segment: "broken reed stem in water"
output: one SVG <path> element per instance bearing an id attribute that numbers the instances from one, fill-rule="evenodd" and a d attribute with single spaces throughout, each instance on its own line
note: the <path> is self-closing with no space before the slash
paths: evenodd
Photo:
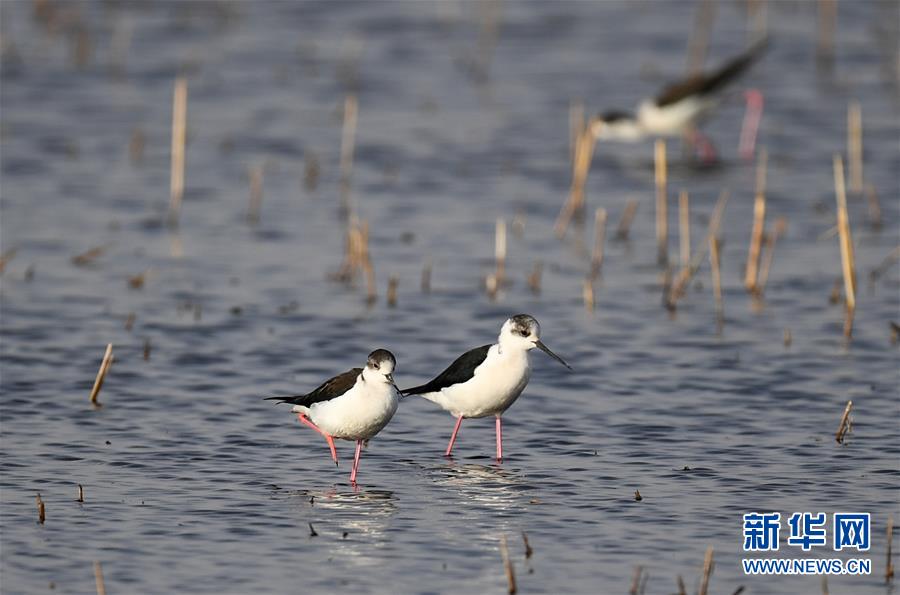
<path id="1" fill-rule="evenodd" d="M 169 218 L 170 224 L 177 225 L 179 218 L 184 190 L 185 172 L 186 113 L 187 109 L 187 81 L 183 75 L 176 78 L 173 96 L 172 127 L 171 136 L 170 193 Z"/>
<path id="2" fill-rule="evenodd" d="M 397 303 L 397 294 L 398 280 L 396 276 L 391 276 L 389 279 L 387 293 L 387 305 L 391 308 L 396 307 Z"/>
<path id="3" fill-rule="evenodd" d="M 83 486 L 80 484 L 77 485 L 78 489 L 78 495 L 77 502 L 83 503 L 84 501 L 84 493 Z"/>
<path id="4" fill-rule="evenodd" d="M 765 149 L 761 149 L 757 168 L 756 187 L 753 223 L 744 280 L 745 288 L 752 294 L 755 290 L 758 282 L 759 260 L 764 232 L 766 211 L 766 179 L 767 153 Z"/>
<path id="5" fill-rule="evenodd" d="M 874 184 L 867 184 L 865 190 L 866 199 L 867 199 L 869 221 L 874 231 L 879 231 L 882 227 L 882 213 L 877 191 Z"/>
<path id="6" fill-rule="evenodd" d="M 595 304 L 594 297 L 594 290 L 592 278 L 589 276 L 583 280 L 583 299 L 586 310 L 590 313 L 593 313 Z"/>
<path id="7" fill-rule="evenodd" d="M 432 269 L 433 267 L 432 262 L 429 258 L 423 267 L 421 278 L 421 292 L 427 294 L 431 292 L 431 283 Z"/>
<path id="8" fill-rule="evenodd" d="M 350 186 L 353 162 L 358 109 L 357 97 L 351 94 L 346 96 L 344 106 L 339 171 L 340 175 L 340 208 L 342 213 L 349 214 L 351 210 L 350 206 Z"/>
<path id="9" fill-rule="evenodd" d="M 654 152 L 656 199 L 656 226 L 657 248 L 657 263 L 664 266 L 668 261 L 668 226 L 667 203 L 667 177 L 666 144 L 663 139 L 657 139 L 655 143 Z"/>
<path id="10" fill-rule="evenodd" d="M 570 102 L 569 117 L 569 137 L 570 159 L 574 165 L 578 148 L 578 144 L 581 131 L 585 128 L 586 124 L 584 120 L 584 116 L 585 110 L 583 101 L 577 99 Z"/>
<path id="11" fill-rule="evenodd" d="M 677 575 L 677 579 L 676 580 L 679 591 L 678 590 L 678 595 L 687 595 L 685 585 L 683 579 L 681 575 Z"/>
<path id="12" fill-rule="evenodd" d="M 485 279 L 485 288 L 490 300 L 492 303 L 496 299 L 499 287 L 495 273 L 490 273 Z"/>
<path id="13" fill-rule="evenodd" d="M 847 156 L 849 169 L 850 187 L 851 192 L 857 194 L 861 194 L 864 188 L 863 171 L 862 115 L 860 101 L 854 100 L 849 103 L 847 116 L 848 120 L 847 127 Z"/>
<path id="14" fill-rule="evenodd" d="M 634 198 L 629 198 L 626 204 L 621 218 L 617 227 L 615 238 L 618 241 L 624 241 L 628 239 L 630 228 L 638 206 L 638 200 Z"/>
<path id="15" fill-rule="evenodd" d="M 887 525 L 887 556 L 885 571 L 885 579 L 886 583 L 890 583 L 894 575 L 894 567 L 892 559 L 892 549 L 893 529 L 894 523 L 892 515 L 889 515 Z"/>
<path id="16" fill-rule="evenodd" d="M 774 229 L 771 234 L 766 234 L 765 247 L 766 252 L 764 257 L 759 275 L 758 283 L 755 289 L 756 296 L 762 296 L 765 290 L 769 273 L 774 257 L 774 252 L 777 241 L 785 232 L 787 228 L 787 221 L 783 216 L 775 220 Z"/>
<path id="17" fill-rule="evenodd" d="M 679 226 L 680 256 L 681 266 L 686 269 L 690 262 L 690 226 L 689 197 L 686 190 L 681 190 L 679 197 Z"/>
<path id="18" fill-rule="evenodd" d="M 837 7 L 837 0 L 818 0 L 818 24 L 816 53 L 818 66 L 823 69 L 830 70 L 833 63 L 833 58 L 834 36 L 836 27 Z"/>
<path id="19" fill-rule="evenodd" d="M 629 595 L 639 595 L 640 591 L 639 591 L 643 569 L 641 565 L 637 565 L 634 570 L 632 581 L 631 585 L 629 589 Z"/>
<path id="20" fill-rule="evenodd" d="M 510 558 L 506 536 L 503 534 L 500 539 L 500 549 L 507 581 L 508 591 L 509 595 L 514 595 L 517 591 L 516 583 L 513 565 Z"/>
<path id="21" fill-rule="evenodd" d="M 900 245 L 898 245 L 886 256 L 878 266 L 869 273 L 870 281 L 874 283 L 876 281 L 886 272 L 887 272 L 896 260 L 900 259 Z"/>
<path id="22" fill-rule="evenodd" d="M 101 564 L 99 561 L 94 561 L 93 565 L 97 595 L 106 595 L 105 584 Z"/>
<path id="23" fill-rule="evenodd" d="M 719 241 L 717 237 L 711 235 L 708 239 L 709 246 L 715 304 L 717 328 L 720 332 L 724 320 L 723 311 L 724 313 L 723 304 L 721 282 L 719 248 Z"/>
<path id="24" fill-rule="evenodd" d="M 98 405 L 98 396 L 113 359 L 112 350 L 112 345 L 110 342 L 107 347 L 90 394 L 90 403 L 94 405 Z"/>
<path id="25" fill-rule="evenodd" d="M 528 275 L 527 283 L 531 291 L 536 295 L 540 294 L 541 290 L 541 283 L 543 264 L 539 261 L 534 264 L 532 272 Z"/>
<path id="26" fill-rule="evenodd" d="M 498 284 L 502 284 L 505 279 L 505 265 L 507 253 L 507 228 L 505 219 L 499 217 L 496 222 L 495 231 L 495 275 Z"/>
<path id="27" fill-rule="evenodd" d="M 573 171 L 569 197 L 560 212 L 554 226 L 554 233 L 561 239 L 565 236 L 568 226 L 572 219 L 580 215 L 584 206 L 584 187 L 586 183 L 593 154 L 595 142 L 589 125 L 580 130 L 573 165 Z"/>
<path id="28" fill-rule="evenodd" d="M 2 273 L 5 269 L 6 264 L 14 258 L 17 252 L 17 248 L 11 248 L 0 254 L 0 273 Z"/>
<path id="29" fill-rule="evenodd" d="M 701 580 L 700 586 L 698 591 L 698 595 L 707 595 L 711 575 L 714 569 L 713 558 L 713 547 L 709 546 L 706 551 L 704 560 L 703 573 Z"/>
<path id="30" fill-rule="evenodd" d="M 36 493 L 36 504 L 38 513 L 38 517 L 39 523 L 43 525 L 45 522 L 45 505 L 41 497 L 40 493 Z"/>
<path id="31" fill-rule="evenodd" d="M 595 210 L 595 238 L 592 255 L 591 268 L 591 278 L 595 279 L 599 274 L 603 265 L 605 240 L 607 219 L 607 213 L 606 209 L 601 207 Z"/>
<path id="32" fill-rule="evenodd" d="M 837 204 L 837 216 L 840 244 L 841 262 L 845 293 L 846 309 L 847 309 L 844 328 L 844 336 L 849 339 L 852 333 L 852 327 L 855 308 L 856 275 L 854 254 L 847 208 L 843 161 L 839 154 L 834 154 L 833 159 L 835 193 Z"/>
<path id="33" fill-rule="evenodd" d="M 703 261 L 709 246 L 709 242 L 704 242 L 699 246 L 687 265 L 682 268 L 672 285 L 667 300 L 667 307 L 672 309 L 677 305 L 677 301 L 684 295 L 689 282 L 696 273 Z M 722 190 L 710 218 L 707 237 L 717 237 L 722 217 L 729 195 L 728 190 Z"/>
<path id="34" fill-rule="evenodd" d="M 525 556 L 526 560 L 531 558 L 533 554 L 533 550 L 531 546 L 527 535 L 525 531 L 522 531 L 523 542 L 525 549 Z"/>
<path id="35" fill-rule="evenodd" d="M 839 426 L 835 436 L 836 440 L 839 444 L 843 444 L 844 439 L 846 434 L 850 433 L 852 424 L 851 414 L 852 408 L 852 400 L 848 401 L 841 418 Z"/>
<path id="36" fill-rule="evenodd" d="M 377 291 L 374 270 L 369 251 L 369 229 L 368 222 L 364 221 L 360 226 L 360 255 L 359 259 L 362 265 L 362 268 L 366 275 L 367 287 L 367 293 L 366 302 L 371 305 L 377 300 Z"/>
<path id="37" fill-rule="evenodd" d="M 247 218 L 248 222 L 252 224 L 257 224 L 260 219 L 260 213 L 263 196 L 263 169 L 262 165 L 254 165 L 249 169 L 250 189 L 249 204 Z"/>
<path id="38" fill-rule="evenodd" d="M 106 252 L 107 246 L 98 246 L 90 249 L 71 258 L 72 265 L 83 266 L 90 264 L 97 258 Z"/>

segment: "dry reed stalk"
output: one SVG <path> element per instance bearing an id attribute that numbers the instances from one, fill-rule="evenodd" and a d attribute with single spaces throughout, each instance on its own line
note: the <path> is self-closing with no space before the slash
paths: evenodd
<path id="1" fill-rule="evenodd" d="M 679 228 L 680 250 L 680 263 L 683 268 L 688 268 L 690 261 L 690 228 L 689 197 L 686 190 L 681 190 L 679 197 Z"/>
<path id="2" fill-rule="evenodd" d="M 835 436 L 836 440 L 839 444 L 843 444 L 845 435 L 851 432 L 852 420 L 851 416 L 852 406 L 852 400 L 849 400 L 842 415 L 839 426 Z"/>
<path id="3" fill-rule="evenodd" d="M 510 558 L 506 536 L 503 534 L 500 539 L 500 549 L 504 567 L 509 595 L 514 595 L 517 591 L 516 583 L 513 565 Z"/>
<path id="4" fill-rule="evenodd" d="M 696 273 L 705 258 L 709 243 L 705 242 L 699 246 L 687 265 L 680 270 L 678 275 L 673 283 L 667 299 L 667 305 L 671 310 L 677 305 L 677 301 L 685 294 L 688 284 Z M 709 238 L 717 238 L 725 206 L 728 200 L 729 194 L 727 190 L 722 190 L 710 218 L 707 236 Z"/>
<path id="5" fill-rule="evenodd" d="M 887 255 L 877 267 L 870 272 L 869 277 L 871 282 L 877 281 L 884 273 L 888 271 L 896 260 L 900 259 L 900 244 Z"/>
<path id="6" fill-rule="evenodd" d="M 783 345 L 786 347 L 790 347 L 792 343 L 792 333 L 789 328 L 785 328 L 783 335 Z"/>
<path id="7" fill-rule="evenodd" d="M 107 346 L 90 395 L 90 403 L 94 405 L 98 405 L 98 397 L 104 381 L 113 360 L 112 349 L 112 345 L 110 342 Z"/>
<path id="8" fill-rule="evenodd" d="M 45 506 L 44 502 L 41 497 L 40 493 L 36 493 L 36 504 L 38 513 L 38 517 L 39 523 L 43 525 L 45 522 Z"/>
<path id="9" fill-rule="evenodd" d="M 79 266 L 85 266 L 90 264 L 97 258 L 106 252 L 108 246 L 99 246 L 90 249 L 71 258 L 72 264 Z"/>
<path id="10" fill-rule="evenodd" d="M 304 187 L 309 192 L 313 192 L 316 190 L 320 173 L 320 167 L 317 155 L 314 152 L 310 151 L 304 154 Z"/>
<path id="11" fill-rule="evenodd" d="M 170 186 L 169 224 L 177 225 L 179 218 L 184 190 L 185 170 L 186 117 L 187 111 L 187 82 L 184 76 L 178 76 L 175 82 L 173 98 L 171 145 Z"/>
<path id="12" fill-rule="evenodd" d="M 656 198 L 656 225 L 657 247 L 657 263 L 664 266 L 668 261 L 668 225 L 667 202 L 667 176 L 666 145 L 664 139 L 656 139 L 654 153 Z"/>
<path id="13" fill-rule="evenodd" d="M 863 176 L 863 150 L 862 127 L 862 115 L 860 102 L 855 100 L 850 102 L 848 106 L 847 123 L 847 156 L 849 169 L 850 187 L 851 192 L 858 194 L 862 194 L 864 181 Z"/>
<path id="14" fill-rule="evenodd" d="M 593 313 L 595 304 L 594 297 L 594 289 L 592 280 L 588 275 L 583 282 L 583 299 L 586 310 L 590 313 Z"/>
<path id="15" fill-rule="evenodd" d="M 526 560 L 531 558 L 533 554 L 533 550 L 530 545 L 528 537 L 525 531 L 522 531 L 522 536 L 525 549 L 525 556 Z"/>
<path id="16" fill-rule="evenodd" d="M 716 11 L 716 0 L 701 0 L 697 5 L 695 16 L 693 32 L 689 41 L 687 74 L 692 75 L 700 73 L 705 61 L 710 34 Z"/>
<path id="17" fill-rule="evenodd" d="M 821 69 L 830 70 L 833 65 L 833 59 L 834 37 L 836 28 L 837 8 L 837 0 L 818 0 L 818 22 L 816 56 L 818 65 Z"/>
<path id="18" fill-rule="evenodd" d="M 720 332 L 724 321 L 724 314 L 722 294 L 720 269 L 719 246 L 719 240 L 713 235 L 708 238 L 711 265 L 717 325 L 717 328 Z"/>
<path id="19" fill-rule="evenodd" d="M 759 260 L 764 232 L 766 211 L 766 199 L 765 195 L 767 160 L 767 151 L 761 148 L 757 167 L 756 188 L 754 203 L 754 215 L 744 281 L 746 289 L 753 294 L 758 282 Z"/>
<path id="20" fill-rule="evenodd" d="M 536 295 L 540 294 L 541 290 L 541 285 L 543 264 L 540 262 L 536 262 L 531 273 L 528 275 L 527 283 L 531 291 Z"/>
<path id="21" fill-rule="evenodd" d="M 496 222 L 495 231 L 495 266 L 496 264 L 495 274 L 498 284 L 503 284 L 505 279 L 505 265 L 507 253 L 507 228 L 505 219 L 499 217 Z"/>
<path id="22" fill-rule="evenodd" d="M 698 591 L 698 595 L 707 595 L 708 593 L 709 581 L 714 568 L 713 559 L 713 547 L 709 546 L 706 551 L 704 560 L 703 573 L 701 580 L 700 586 Z"/>
<path id="23" fill-rule="evenodd" d="M 349 214 L 351 210 L 349 193 L 353 162 L 358 110 L 358 103 L 355 95 L 351 94 L 346 96 L 344 105 L 339 169 L 340 173 L 340 206 L 342 213 Z"/>
<path id="24" fill-rule="evenodd" d="M 639 502 L 643 500 L 643 498 L 639 490 L 636 489 L 634 493 L 634 500 Z"/>
<path id="25" fill-rule="evenodd" d="M 106 595 L 106 592 L 104 579 L 101 564 L 99 561 L 94 561 L 93 565 L 97 595 Z"/>
<path id="26" fill-rule="evenodd" d="M 360 227 L 360 243 L 361 247 L 360 258 L 367 282 L 367 293 L 366 302 L 371 305 L 377 300 L 377 291 L 374 270 L 369 251 L 369 229 L 368 222 L 364 221 Z"/>
<path id="27" fill-rule="evenodd" d="M 634 571 L 632 580 L 631 585 L 629 589 L 629 595 L 639 595 L 639 588 L 643 572 L 643 569 L 641 565 L 637 565 Z"/>
<path id="28" fill-rule="evenodd" d="M 131 331 L 136 320 L 136 314 L 132 312 L 127 315 L 124 325 L 125 330 Z"/>
<path id="29" fill-rule="evenodd" d="M 886 556 L 885 579 L 886 583 L 891 583 L 894 573 L 894 567 L 892 559 L 892 551 L 893 529 L 894 523 L 892 515 L 889 515 L 887 525 L 887 549 Z"/>
<path id="30" fill-rule="evenodd" d="M 579 99 L 570 102 L 569 115 L 569 137 L 570 159 L 574 165 L 579 143 L 581 131 L 585 129 L 586 124 L 584 116 L 585 112 L 584 103 Z"/>
<path id="31" fill-rule="evenodd" d="M 499 287 L 495 274 L 491 272 L 485 279 L 485 288 L 491 302 L 496 300 L 497 295 Z"/>
<path id="32" fill-rule="evenodd" d="M 775 221 L 773 233 L 766 234 L 765 251 L 757 285 L 754 290 L 756 296 L 762 296 L 765 290 L 769 273 L 774 257 L 774 252 L 777 241 L 786 231 L 787 227 L 787 221 L 785 217 L 780 217 Z"/>
<path id="33" fill-rule="evenodd" d="M 604 257 L 604 250 L 607 219 L 607 212 L 605 208 L 598 208 L 595 212 L 595 238 L 592 255 L 591 268 L 591 278 L 594 279 L 598 276 L 602 268 Z"/>
<path id="34" fill-rule="evenodd" d="M 432 260 L 428 259 L 423 267 L 421 278 L 421 292 L 427 294 L 431 292 L 431 281 L 433 265 L 432 264 Z"/>
<path id="35" fill-rule="evenodd" d="M 2 274 L 5 269 L 5 267 L 15 256 L 17 252 L 17 248 L 13 248 L 7 250 L 0 255 L 0 274 Z"/>
<path id="36" fill-rule="evenodd" d="M 128 278 L 128 284 L 129 288 L 137 290 L 142 289 L 145 284 L 146 280 L 152 276 L 153 269 L 148 269 L 143 272 Z"/>
<path id="37" fill-rule="evenodd" d="M 678 590 L 678 595 L 687 595 L 685 585 L 683 579 L 681 575 L 677 575 L 677 577 L 676 581 L 679 591 Z"/>
<path id="38" fill-rule="evenodd" d="M 827 576 L 823 575 L 821 581 L 822 595 L 829 595 L 829 589 L 828 585 Z"/>
<path id="39" fill-rule="evenodd" d="M 867 203 L 869 220 L 873 230 L 877 231 L 881 230 L 883 224 L 882 219 L 882 212 L 878 195 L 878 193 L 874 185 L 870 183 L 866 185 L 865 192 Z"/>
<path id="40" fill-rule="evenodd" d="M 260 213 L 263 197 L 263 166 L 258 164 L 251 166 L 249 170 L 250 188 L 249 203 L 247 215 L 247 221 L 252 224 L 257 224 L 260 219 Z"/>
<path id="41" fill-rule="evenodd" d="M 150 359 L 151 349 L 151 343 L 149 339 L 145 339 L 143 346 L 143 359 L 146 361 Z"/>
<path id="42" fill-rule="evenodd" d="M 850 227 L 847 209 L 843 161 L 839 154 L 834 154 L 833 159 L 835 192 L 837 204 L 837 215 L 839 231 L 842 271 L 844 282 L 845 298 L 847 311 L 845 319 L 844 332 L 845 338 L 849 339 L 852 333 L 852 326 L 855 309 L 856 276 L 855 263 Z"/>
<path id="43" fill-rule="evenodd" d="M 630 228 L 638 206 L 638 200 L 634 198 L 629 198 L 626 203 L 626 205 L 616 230 L 615 239 L 618 241 L 624 241 L 628 239 Z"/>
<path id="44" fill-rule="evenodd" d="M 580 216 L 584 207 L 584 187 L 586 183 L 595 146 L 594 138 L 589 125 L 580 132 L 574 158 L 572 181 L 568 200 L 562 208 L 554 226 L 554 230 L 558 238 L 563 238 L 572 219 Z"/>
<path id="45" fill-rule="evenodd" d="M 141 162 L 143 158 L 145 145 L 146 143 L 144 135 L 140 128 L 135 128 L 130 138 L 128 152 L 129 150 L 129 158 L 132 164 L 136 164 Z"/>
<path id="46" fill-rule="evenodd" d="M 389 278 L 387 293 L 387 305 L 391 308 L 396 307 L 397 303 L 397 297 L 398 279 L 394 275 Z"/>
<path id="47" fill-rule="evenodd" d="M 78 495 L 77 502 L 82 503 L 84 502 L 84 493 L 83 486 L 80 484 L 77 485 L 78 489 Z"/>

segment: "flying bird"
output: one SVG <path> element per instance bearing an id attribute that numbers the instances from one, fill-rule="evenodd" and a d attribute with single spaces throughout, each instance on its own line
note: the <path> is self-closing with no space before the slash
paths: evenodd
<path id="1" fill-rule="evenodd" d="M 270 397 L 266 399 L 293 404 L 292 412 L 297 413 L 299 421 L 309 426 L 324 436 L 336 466 L 338 462 L 334 439 L 356 440 L 356 447 L 353 465 L 351 469 L 350 482 L 355 485 L 363 443 L 378 434 L 387 424 L 396 412 L 400 396 L 392 376 L 396 363 L 394 355 L 385 349 L 378 349 L 369 354 L 365 368 L 354 368 L 328 380 L 311 392 L 304 395 L 284 397 Z"/>
<path id="2" fill-rule="evenodd" d="M 724 91 L 747 70 L 761 55 L 767 46 L 767 39 L 761 39 L 742 54 L 732 59 L 714 71 L 696 74 L 667 86 L 654 98 L 645 99 L 639 104 L 635 113 L 613 110 L 602 113 L 591 119 L 590 130 L 595 140 L 637 141 L 649 137 L 673 137 L 682 136 L 693 146 L 697 147 L 706 161 L 714 160 L 716 155 L 715 149 L 711 141 L 699 131 L 699 126 L 723 99 Z M 760 91 L 752 90 L 745 93 L 747 109 L 742 132 L 741 149 L 743 155 L 752 154 L 756 130 L 761 116 L 763 100 Z M 752 141 L 747 134 L 752 134 Z"/>
<path id="3" fill-rule="evenodd" d="M 561 358 L 550 350 L 540 339 L 541 332 L 539 322 L 530 315 L 520 314 L 507 319 L 502 327 L 496 344 L 482 346 L 468 351 L 455 360 L 449 367 L 428 383 L 401 391 L 405 395 L 418 395 L 437 404 L 457 418 L 445 455 L 450 456 L 463 419 L 496 416 L 496 456 L 498 461 L 502 460 L 502 415 L 516 400 L 523 391 L 530 377 L 529 351 L 537 347 L 571 370 L 570 366 Z"/>

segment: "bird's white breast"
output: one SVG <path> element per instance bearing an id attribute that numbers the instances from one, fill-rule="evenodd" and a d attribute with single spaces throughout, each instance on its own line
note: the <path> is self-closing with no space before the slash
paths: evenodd
<path id="1" fill-rule="evenodd" d="M 652 101 L 645 101 L 640 104 L 637 114 L 641 125 L 650 135 L 665 136 L 677 136 L 684 133 L 688 127 L 693 126 L 701 116 L 714 105 L 711 101 L 695 97 L 688 97 L 675 103 L 660 107 Z"/>
<path id="2" fill-rule="evenodd" d="M 436 403 L 454 415 L 475 418 L 499 414 L 506 410 L 521 394 L 528 382 L 530 375 L 530 368 L 527 351 L 513 350 L 500 351 L 498 345 L 492 345 L 486 358 L 475 370 L 473 377 L 468 381 L 445 388 L 440 391 L 421 395 Z"/>
<path id="3" fill-rule="evenodd" d="M 392 418 L 397 409 L 399 401 L 399 393 L 393 384 L 375 381 L 363 381 L 361 374 L 355 385 L 348 391 L 335 399 L 313 404 L 310 408 L 295 406 L 293 411 L 307 414 L 311 421 L 323 431 L 336 438 L 351 440 L 366 440 L 371 438 L 383 429 Z"/>

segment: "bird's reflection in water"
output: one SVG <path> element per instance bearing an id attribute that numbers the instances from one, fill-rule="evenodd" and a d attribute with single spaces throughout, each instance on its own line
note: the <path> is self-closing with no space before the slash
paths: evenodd
<path id="1" fill-rule="evenodd" d="M 344 564 L 362 567 L 382 562 L 382 558 L 377 551 L 389 542 L 387 530 L 397 510 L 397 500 L 392 490 L 368 489 L 357 485 L 352 487 L 335 486 L 327 490 L 294 490 L 290 494 L 302 502 L 300 515 L 309 520 L 314 526 L 322 546 L 328 549 L 330 557 L 340 558 Z"/>
<path id="2" fill-rule="evenodd" d="M 488 465 L 473 463 L 460 463 L 451 458 L 441 465 L 428 469 L 435 483 L 453 489 L 455 493 L 453 498 L 474 508 L 485 508 L 496 511 L 519 512 L 526 508 L 528 500 L 528 493 L 532 488 L 518 471 L 494 464 Z"/>

